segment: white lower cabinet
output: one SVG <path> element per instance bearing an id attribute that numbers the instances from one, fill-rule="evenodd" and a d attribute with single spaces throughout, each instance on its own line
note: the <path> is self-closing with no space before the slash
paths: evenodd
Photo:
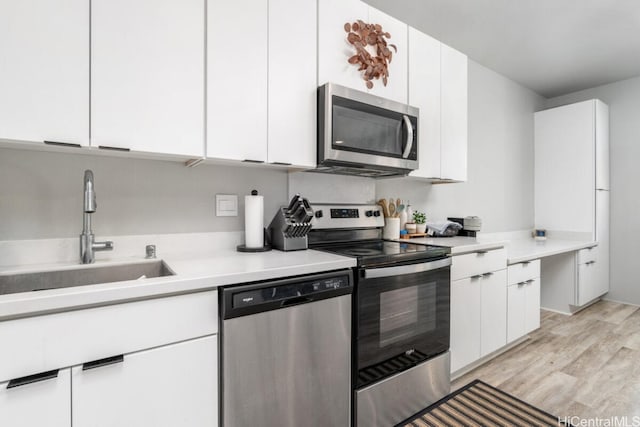
<path id="1" fill-rule="evenodd" d="M 0 342 L 12 351 L 0 352 L 0 426 L 94 427 L 147 426 L 218 426 L 218 308 L 217 290 L 137 301 L 4 321 L 0 322 Z"/>
<path id="2" fill-rule="evenodd" d="M 488 251 L 481 251 L 452 257 L 451 307 L 450 334 L 451 372 L 455 372 L 506 345 L 507 327 L 507 290 L 506 254 L 504 249 L 495 249 Z"/>
<path id="3" fill-rule="evenodd" d="M 13 387 L 15 380 L 11 388 L 7 388 L 9 382 L 0 383 L 0 426 L 23 427 L 45 426 L 50 427 L 69 427 L 71 423 L 71 389 L 70 368 L 58 370 L 57 376 L 29 383 Z"/>
<path id="4" fill-rule="evenodd" d="M 480 356 L 483 357 L 506 345 L 507 329 L 507 318 L 506 314 L 507 304 L 507 294 L 506 290 L 507 278 L 506 270 L 501 270 L 492 273 L 479 279 L 481 283 L 481 312 L 480 325 L 481 331 Z"/>
<path id="5" fill-rule="evenodd" d="M 540 260 L 509 265 L 508 269 L 507 312 L 507 342 L 510 343 L 524 336 L 530 332 L 540 327 Z"/>
<path id="6" fill-rule="evenodd" d="M 73 427 L 166 426 L 216 426 L 218 422 L 217 335 L 206 337 L 126 355 L 115 360 L 105 359 L 103 364 L 87 369 L 88 364 L 72 367 L 73 413 Z"/>
<path id="7" fill-rule="evenodd" d="M 481 307 L 479 303 L 481 296 L 481 287 L 474 281 L 470 278 L 465 278 L 451 282 L 451 320 L 450 331 L 451 371 L 454 372 L 480 358 Z"/>
<path id="8" fill-rule="evenodd" d="M 512 342 L 532 331 L 539 328 L 540 324 L 540 279 L 536 278 L 527 283 L 512 285 L 508 287 L 508 316 L 507 341 Z"/>

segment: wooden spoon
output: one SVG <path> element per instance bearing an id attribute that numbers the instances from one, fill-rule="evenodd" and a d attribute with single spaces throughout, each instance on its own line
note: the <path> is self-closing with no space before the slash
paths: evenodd
<path id="1" fill-rule="evenodd" d="M 382 208 L 384 217 L 386 218 L 389 217 L 389 211 L 386 199 L 380 199 L 378 202 L 378 206 L 379 204 Z"/>

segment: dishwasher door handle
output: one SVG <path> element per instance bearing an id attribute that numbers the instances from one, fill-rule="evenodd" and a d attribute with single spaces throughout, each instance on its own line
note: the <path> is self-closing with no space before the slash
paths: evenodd
<path id="1" fill-rule="evenodd" d="M 299 297 L 292 298 L 282 301 L 281 306 L 281 307 L 285 307 L 290 306 L 312 302 L 314 298 L 301 296 Z"/>
<path id="2" fill-rule="evenodd" d="M 451 262 L 451 258 L 447 258 L 429 262 L 427 262 L 397 266 L 380 268 L 364 269 L 364 275 L 365 279 L 374 278 L 379 278 L 402 275 L 408 274 L 412 274 L 430 271 L 450 266 Z"/>

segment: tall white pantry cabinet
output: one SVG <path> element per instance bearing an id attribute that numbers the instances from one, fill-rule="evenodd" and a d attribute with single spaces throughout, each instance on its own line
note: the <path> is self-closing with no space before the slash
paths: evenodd
<path id="1" fill-rule="evenodd" d="M 594 249 L 584 249 L 567 257 L 552 257 L 542 265 L 542 273 L 545 278 L 542 288 L 542 306 L 560 311 L 571 312 L 608 292 L 609 285 L 609 143 L 608 106 L 601 101 L 593 99 L 587 101 L 566 105 L 535 113 L 535 228 L 547 229 L 549 233 L 566 232 L 598 242 Z M 567 283 L 574 287 L 568 288 Z"/>

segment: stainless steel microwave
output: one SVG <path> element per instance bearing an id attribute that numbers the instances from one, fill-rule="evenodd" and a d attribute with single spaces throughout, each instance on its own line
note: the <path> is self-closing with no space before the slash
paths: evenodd
<path id="1" fill-rule="evenodd" d="M 318 163 L 317 172 L 323 172 L 375 177 L 405 175 L 418 167 L 418 108 L 331 83 L 327 83 L 318 89 Z"/>

